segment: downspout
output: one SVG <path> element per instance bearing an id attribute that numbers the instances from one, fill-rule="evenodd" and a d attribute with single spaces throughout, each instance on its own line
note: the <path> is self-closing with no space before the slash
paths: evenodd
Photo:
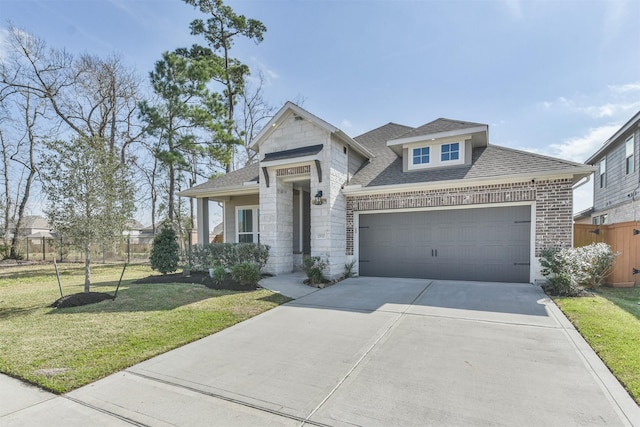
<path id="1" fill-rule="evenodd" d="M 584 185 L 590 182 L 592 174 L 590 174 L 576 183 L 576 184 L 572 186 L 572 191 L 574 191 Z M 571 235 L 571 247 L 575 246 L 574 245 L 574 241 L 575 227 L 573 226 L 573 222 L 572 220 Z M 592 206 L 594 203 L 594 201 L 592 201 Z"/>
<path id="2" fill-rule="evenodd" d="M 591 175 L 590 175 L 586 177 L 585 176 L 586 180 L 583 182 L 582 183 L 582 178 L 579 182 L 572 186 L 572 190 L 575 190 L 588 183 L 591 179 Z"/>

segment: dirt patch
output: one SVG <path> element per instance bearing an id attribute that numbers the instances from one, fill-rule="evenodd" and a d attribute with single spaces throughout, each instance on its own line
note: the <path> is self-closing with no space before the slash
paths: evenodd
<path id="1" fill-rule="evenodd" d="M 169 283 L 186 283 L 201 284 L 209 288 L 213 289 L 241 291 L 251 291 L 257 289 L 257 286 L 243 285 L 233 280 L 229 277 L 224 281 L 220 283 L 217 283 L 212 280 L 206 272 L 192 272 L 189 277 L 185 277 L 182 273 L 178 273 L 162 275 L 154 275 L 143 278 L 136 281 L 133 283 L 142 284 Z"/>
<path id="2" fill-rule="evenodd" d="M 113 299 L 113 295 L 105 293 L 97 292 L 90 292 L 86 293 L 78 293 L 65 296 L 55 301 L 51 306 L 55 308 L 63 308 L 74 307 L 97 303 L 106 300 Z"/>

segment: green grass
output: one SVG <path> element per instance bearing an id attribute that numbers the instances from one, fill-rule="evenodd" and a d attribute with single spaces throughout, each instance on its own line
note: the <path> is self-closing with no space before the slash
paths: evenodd
<path id="1" fill-rule="evenodd" d="M 133 280 L 153 274 L 149 267 L 137 265 L 128 267 L 116 300 L 74 308 L 55 309 L 48 306 L 60 296 L 53 265 L 24 267 L 0 268 L 0 372 L 22 379 L 57 393 L 65 393 L 154 356 L 224 329 L 288 301 L 286 297 L 264 290 L 241 292 L 213 290 L 197 284 L 132 284 Z M 113 293 L 123 266 L 101 266 L 92 268 L 92 291 Z M 78 266 L 63 265 L 60 270 L 64 295 L 82 292 L 84 270 Z"/>
<path id="2" fill-rule="evenodd" d="M 623 289 L 607 288 L 599 288 L 595 297 L 561 298 L 554 298 L 558 305 L 580 332 L 594 350 L 629 392 L 636 402 L 640 405 L 640 304 L 640 288 Z"/>

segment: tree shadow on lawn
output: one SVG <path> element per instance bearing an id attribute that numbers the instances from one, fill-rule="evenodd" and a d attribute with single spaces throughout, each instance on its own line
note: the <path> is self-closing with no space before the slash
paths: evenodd
<path id="1" fill-rule="evenodd" d="M 0 307 L 0 321 L 4 320 L 8 320 L 15 317 L 26 316 L 32 313 L 46 307 L 42 306 L 33 306 L 29 307 Z"/>
<path id="2" fill-rule="evenodd" d="M 640 287 L 635 287 L 633 288 L 599 288 L 593 291 L 597 295 L 604 298 L 635 317 L 640 320 Z"/>

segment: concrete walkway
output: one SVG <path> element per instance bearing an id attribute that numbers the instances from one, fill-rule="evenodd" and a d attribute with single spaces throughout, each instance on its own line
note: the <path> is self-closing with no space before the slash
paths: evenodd
<path id="1" fill-rule="evenodd" d="M 391 426 L 457 425 L 582 426 L 589 425 L 640 426 L 640 410 L 554 304 L 533 285 L 364 278 L 354 278 L 309 294 L 223 331 L 157 357 L 65 395 L 54 397 L 9 378 L 0 378 L 0 425 L 134 425 L 235 426 L 272 425 Z"/>
<path id="2" fill-rule="evenodd" d="M 303 284 L 304 280 L 307 278 L 305 272 L 293 272 L 293 273 L 264 278 L 259 283 L 262 287 L 294 299 L 297 299 L 318 291 L 319 289 Z"/>

